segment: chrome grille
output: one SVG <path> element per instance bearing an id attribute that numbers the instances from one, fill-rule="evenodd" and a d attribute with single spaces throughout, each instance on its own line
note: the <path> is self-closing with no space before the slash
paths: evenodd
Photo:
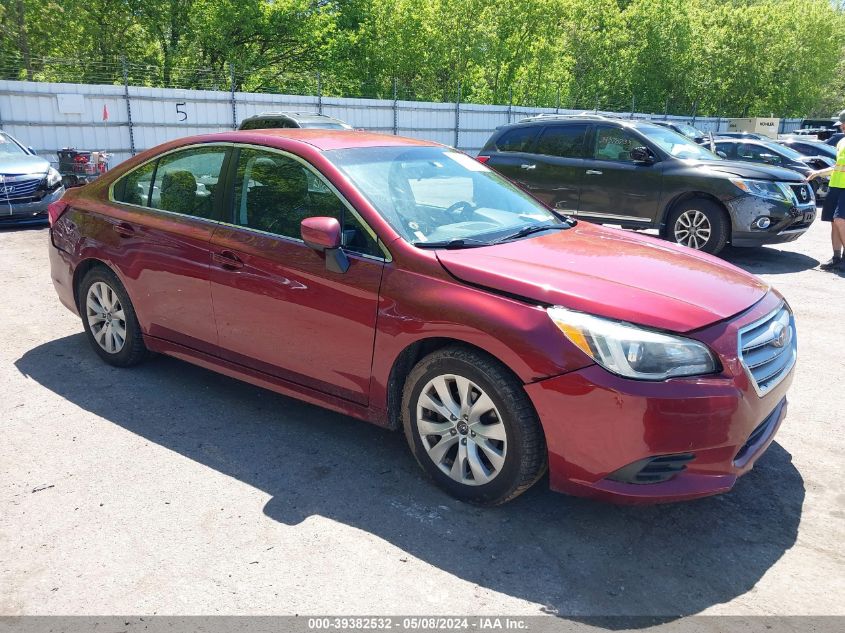
<path id="1" fill-rule="evenodd" d="M 797 353 L 797 339 L 793 314 L 783 303 L 779 308 L 762 319 L 740 330 L 739 335 L 739 349 L 742 362 L 754 385 L 758 395 L 763 396 L 783 380 L 795 364 Z"/>
<path id="2" fill-rule="evenodd" d="M 804 204 L 808 203 L 814 199 L 812 188 L 807 184 L 792 184 L 790 187 L 798 200 L 799 204 Z"/>
<path id="3" fill-rule="evenodd" d="M 4 177 L 0 176 L 0 200 L 4 201 L 6 200 L 26 197 L 30 197 L 36 191 L 43 180 L 43 177 L 23 179 L 8 176 Z"/>

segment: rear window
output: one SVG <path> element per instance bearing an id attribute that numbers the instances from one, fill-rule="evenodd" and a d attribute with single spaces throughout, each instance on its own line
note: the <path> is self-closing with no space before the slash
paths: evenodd
<path id="1" fill-rule="evenodd" d="M 496 142 L 496 146 L 497 150 L 505 152 L 523 152 L 528 151 L 538 134 L 540 128 L 535 126 L 530 127 L 518 127 L 504 133 Z"/>

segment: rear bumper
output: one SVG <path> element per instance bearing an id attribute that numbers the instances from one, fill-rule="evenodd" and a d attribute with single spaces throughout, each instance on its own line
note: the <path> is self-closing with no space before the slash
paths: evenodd
<path id="1" fill-rule="evenodd" d="M 623 379 L 596 365 L 525 386 L 541 420 L 547 441 L 551 489 L 557 491 L 622 503 L 660 503 L 692 499 L 729 491 L 768 448 L 787 412 L 786 395 L 794 373 L 794 366 L 777 385 L 760 398 L 737 355 L 737 332 L 772 308 L 769 299 L 734 321 L 713 326 L 695 336 L 709 343 L 722 360 L 723 372 L 719 375 L 651 382 Z M 669 477 L 650 482 L 648 472 L 639 468 L 659 457 L 655 464 L 658 469 L 673 461 L 677 471 Z M 644 474 L 633 478 L 632 472 Z"/>
<path id="2" fill-rule="evenodd" d="M 0 225 L 11 224 L 19 225 L 26 224 L 42 224 L 48 221 L 47 209 L 50 204 L 60 199 L 64 193 L 64 187 L 60 187 L 53 192 L 47 194 L 40 200 L 28 202 L 17 203 L 13 201 L 0 203 Z"/>
<path id="3" fill-rule="evenodd" d="M 56 247 L 53 242 L 53 230 L 51 228 L 48 247 L 51 280 L 62 304 L 75 314 L 79 314 L 77 308 L 73 283 L 75 264 L 70 255 Z"/>

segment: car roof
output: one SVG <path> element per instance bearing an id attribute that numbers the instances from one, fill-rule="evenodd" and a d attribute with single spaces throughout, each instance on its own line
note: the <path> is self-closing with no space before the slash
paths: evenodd
<path id="1" fill-rule="evenodd" d="M 438 143 L 398 136 L 361 131 L 305 128 L 282 128 L 277 129 L 243 130 L 180 139 L 179 146 L 187 143 L 223 142 L 254 143 L 279 147 L 290 145 L 290 141 L 309 145 L 321 151 L 369 147 L 420 146 L 443 147 Z"/>

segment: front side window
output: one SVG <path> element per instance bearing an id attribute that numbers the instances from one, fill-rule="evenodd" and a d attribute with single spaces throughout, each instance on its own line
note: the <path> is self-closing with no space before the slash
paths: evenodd
<path id="1" fill-rule="evenodd" d="M 782 157 L 772 149 L 761 144 L 742 143 L 738 149 L 738 154 L 743 160 L 757 162 L 766 162 L 772 164 L 780 164 L 782 161 Z"/>
<path id="2" fill-rule="evenodd" d="M 619 162 L 632 162 L 630 155 L 631 149 L 645 145 L 642 141 L 626 130 L 614 127 L 599 127 L 597 130 L 595 143 L 594 158 L 601 160 L 605 160 Z"/>
<path id="3" fill-rule="evenodd" d="M 286 155 L 259 149 L 245 148 L 240 151 L 234 189 L 234 224 L 289 238 L 301 239 L 300 225 L 303 219 L 310 217 L 334 217 L 341 223 L 343 231 L 343 246 L 350 251 L 375 256 L 383 256 L 372 234 L 344 204 L 336 194 L 311 170 L 300 162 Z"/>
<path id="4" fill-rule="evenodd" d="M 565 228 L 568 224 L 530 196 L 493 171 L 464 154 L 441 147 L 387 146 L 380 147 L 340 149 L 326 152 L 325 156 L 345 174 L 358 190 L 399 234 L 407 241 L 419 245 L 455 240 L 472 239 L 474 244 L 489 243 L 531 226 L 552 226 Z"/>
<path id="5" fill-rule="evenodd" d="M 221 170 L 227 151 L 226 147 L 205 147 L 187 149 L 163 156 L 159 161 L 156 169 L 153 189 L 149 197 L 149 207 L 196 217 L 209 219 L 213 217 L 215 196 L 220 180 Z"/>
<path id="6" fill-rule="evenodd" d="M 547 127 L 541 135 L 537 144 L 536 153 L 563 158 L 584 158 L 585 139 L 588 128 L 588 124 L 572 124 Z"/>

